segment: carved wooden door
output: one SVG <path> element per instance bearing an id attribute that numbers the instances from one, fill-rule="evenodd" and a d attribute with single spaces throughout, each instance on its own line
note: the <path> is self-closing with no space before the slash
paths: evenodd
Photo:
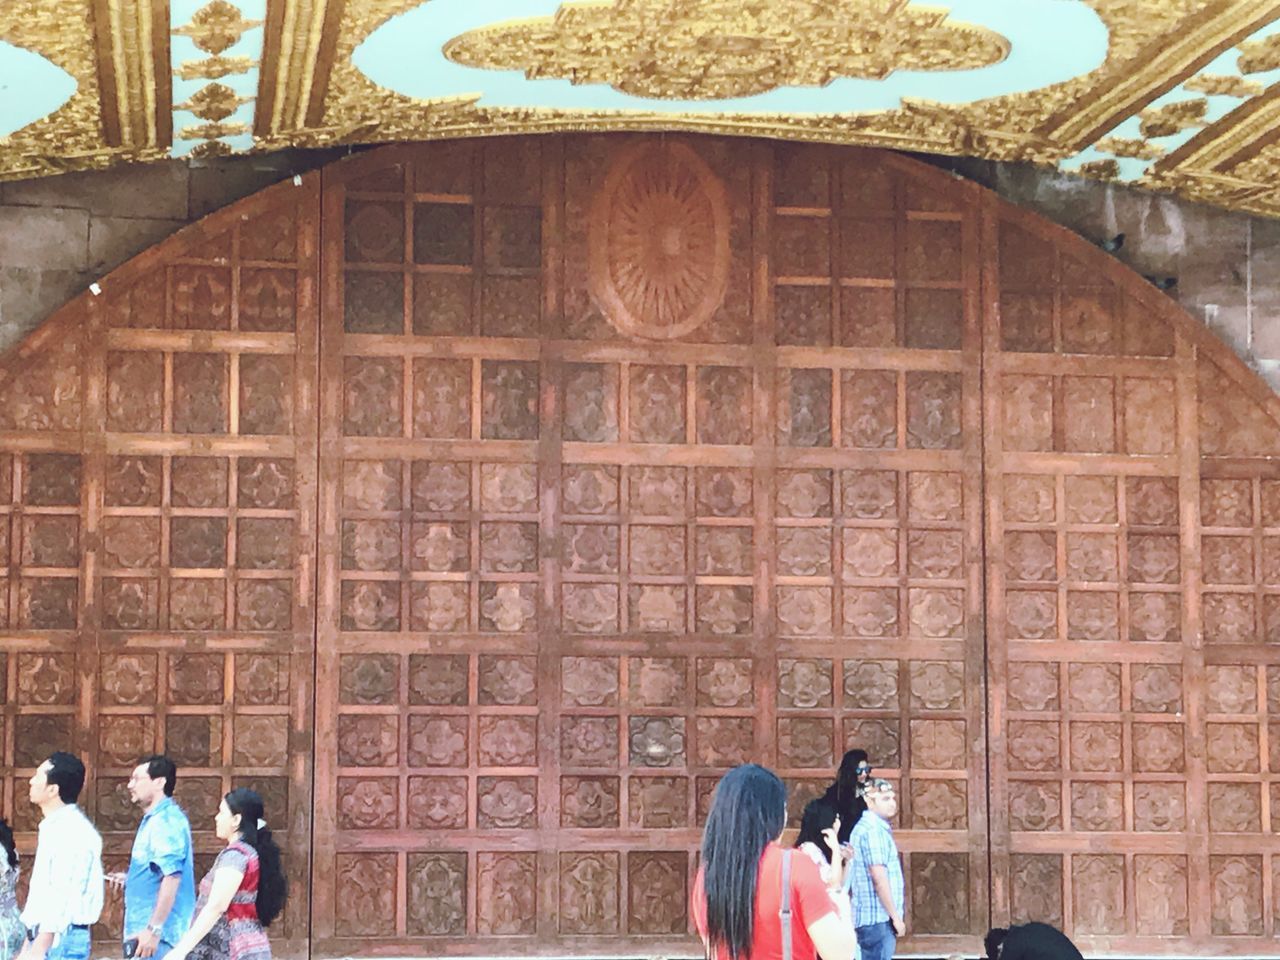
<path id="1" fill-rule="evenodd" d="M 1274 955 L 1277 789 L 1280 675 L 1277 655 L 1280 495 L 1275 464 L 1280 448 L 1276 398 L 1226 348 L 1163 297 L 1078 237 L 991 199 L 986 229 L 988 275 L 985 355 L 988 614 L 993 915 L 996 920 L 1046 919 L 1064 926 L 1087 953 L 1227 952 Z"/>
<path id="2" fill-rule="evenodd" d="M 327 956 L 360 951 L 371 939 L 409 951 L 689 952 L 687 896 L 710 791 L 727 767 L 752 759 L 780 769 L 795 787 L 793 816 L 828 776 L 847 746 L 863 745 L 898 782 L 918 941 L 943 948 L 983 929 L 987 913 L 982 667 L 977 193 L 921 178 L 893 158 L 712 140 L 587 137 L 397 148 L 335 167 L 327 176 L 322 418 L 315 948 Z"/>
<path id="3" fill-rule="evenodd" d="M 26 852 L 33 848 L 39 812 L 26 799 L 30 771 L 55 749 L 77 750 L 87 757 L 89 778 L 79 802 L 103 834 L 106 869 L 125 869 L 140 815 L 125 786 L 140 757 L 165 752 L 180 766 L 176 796 L 192 820 L 200 876 L 224 844 L 213 835 L 213 818 L 223 793 L 240 784 L 257 788 L 289 868 L 293 896 L 272 937 L 283 955 L 307 951 L 310 824 L 315 472 L 316 280 L 319 183 L 313 176 L 297 187 L 272 188 L 141 255 L 66 307 L 8 358 L 0 378 L 0 543 L 6 578 L 0 606 L 0 658 L 4 671 L 4 807 Z M 122 905 L 120 895 L 110 895 L 96 937 L 119 945 Z"/>
<path id="4" fill-rule="evenodd" d="M 849 746 L 863 746 L 899 788 L 912 944 L 924 951 L 972 950 L 990 920 L 1057 920 L 1091 953 L 1275 955 L 1280 733 L 1280 400 L 1185 314 L 1081 240 L 932 169 L 894 155 L 705 138 L 583 136 L 385 148 L 241 202 L 134 260 L 58 313 L 0 368 L 0 507 L 3 808 L 29 851 L 36 828 L 24 781 L 49 750 L 68 745 L 91 758 L 84 805 L 105 833 L 108 868 L 123 865 L 137 818 L 122 787 L 134 760 L 156 749 L 175 756 L 203 867 L 217 848 L 210 822 L 220 794 L 240 782 L 258 786 L 287 851 L 294 896 L 273 941 L 280 955 L 696 953 L 685 910 L 710 793 L 726 768 L 753 759 L 779 769 L 792 786 L 792 824 Z M 99 933 L 119 936 L 118 900 Z"/>

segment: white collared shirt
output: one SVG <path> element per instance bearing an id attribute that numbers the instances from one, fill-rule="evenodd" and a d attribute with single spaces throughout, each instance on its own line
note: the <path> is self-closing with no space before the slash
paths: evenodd
<path id="1" fill-rule="evenodd" d="M 31 874 L 29 891 L 21 918 L 27 928 L 60 935 L 71 925 L 88 925 L 97 922 L 103 908 L 104 880 L 101 859 L 101 837 L 76 804 L 69 804 L 44 817 L 39 826 L 37 849 Z"/>

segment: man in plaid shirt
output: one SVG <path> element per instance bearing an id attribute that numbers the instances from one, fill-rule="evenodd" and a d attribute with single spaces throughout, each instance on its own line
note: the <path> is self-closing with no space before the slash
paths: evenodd
<path id="1" fill-rule="evenodd" d="M 853 856 L 846 885 L 852 900 L 852 916 L 863 960 L 892 960 L 898 937 L 904 934 L 904 880 L 898 850 L 888 821 L 897 813 L 897 802 L 892 783 L 878 778 L 869 782 L 863 790 L 867 807 L 850 834 L 849 841 Z"/>

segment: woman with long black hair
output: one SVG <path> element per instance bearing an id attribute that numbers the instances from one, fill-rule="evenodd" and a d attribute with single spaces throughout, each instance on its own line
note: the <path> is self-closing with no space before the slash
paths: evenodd
<path id="1" fill-rule="evenodd" d="M 838 834 L 841 823 L 833 808 L 821 799 L 815 799 L 807 804 L 802 814 L 799 832 L 794 844 L 795 848 L 803 851 L 818 865 L 821 876 L 828 885 L 837 888 L 843 888 L 845 861 L 840 854 Z"/>
<path id="2" fill-rule="evenodd" d="M 22 922 L 17 902 L 17 887 L 19 876 L 19 860 L 11 827 L 4 818 L 0 818 L 0 903 L 0 960 L 11 960 L 19 954 L 25 942 L 25 928 Z"/>
<path id="3" fill-rule="evenodd" d="M 778 844 L 786 822 L 786 790 L 779 777 L 761 766 L 750 764 L 733 768 L 718 783 L 704 830 L 701 865 L 691 897 L 691 914 L 711 960 L 773 960 L 783 957 L 783 905 L 789 905 L 790 953 L 792 960 L 852 960 L 856 946 L 848 898 L 824 882 L 813 859 Z"/>
<path id="4" fill-rule="evenodd" d="M 842 825 L 833 805 L 819 797 L 809 802 L 803 810 L 800 827 L 794 846 L 808 855 L 818 867 L 820 875 L 830 889 L 842 891 L 841 898 L 851 901 L 844 891 L 847 873 L 848 859 L 843 855 L 838 837 Z M 854 960 L 860 958 L 860 950 L 855 943 Z"/>
<path id="5" fill-rule="evenodd" d="M 201 960 L 271 960 L 270 945 L 264 928 L 280 914 L 288 894 L 279 851 L 265 822 L 262 798 L 252 790 L 239 787 L 224 796 L 215 819 L 216 835 L 228 843 L 200 884 L 194 918 L 188 931 L 167 955 L 166 960 L 185 960 L 189 956 Z"/>
<path id="6" fill-rule="evenodd" d="M 840 821 L 838 837 L 841 844 L 847 843 L 850 833 L 867 806 L 863 796 L 863 789 L 872 771 L 866 751 L 859 749 L 851 749 L 845 753 L 838 769 L 836 778 L 820 799 L 832 807 Z"/>

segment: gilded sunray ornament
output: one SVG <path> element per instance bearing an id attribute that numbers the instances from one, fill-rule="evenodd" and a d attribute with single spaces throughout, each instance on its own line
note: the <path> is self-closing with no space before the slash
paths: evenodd
<path id="1" fill-rule="evenodd" d="M 729 213 L 723 184 L 692 149 L 680 143 L 640 145 L 612 168 L 592 203 L 589 252 L 589 286 L 607 320 L 623 333 L 654 339 L 672 339 L 690 332 L 709 319 L 722 303 L 729 279 Z"/>
<path id="2" fill-rule="evenodd" d="M 1000 62 L 1009 54 L 1009 43 L 1001 35 L 977 25 L 949 22 L 946 10 L 919 6 L 903 0 L 747 0 L 610 0 L 562 5 L 555 16 L 487 27 L 462 34 L 445 45 L 444 54 L 456 63 L 474 67 L 523 70 L 528 78 L 568 79 L 574 84 L 601 83 L 633 96 L 670 99 L 711 99 L 753 95 L 784 86 L 823 86 L 840 77 L 882 80 L 895 70 L 957 70 L 982 68 Z"/>

